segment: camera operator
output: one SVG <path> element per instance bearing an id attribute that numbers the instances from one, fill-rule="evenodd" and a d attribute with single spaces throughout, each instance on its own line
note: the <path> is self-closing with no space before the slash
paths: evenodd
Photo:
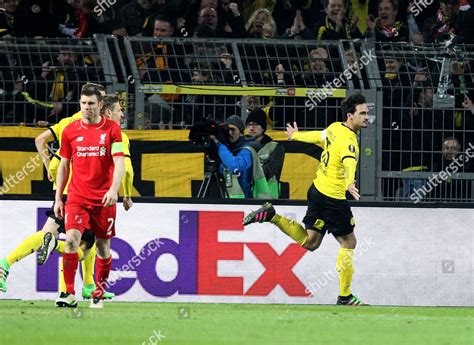
<path id="1" fill-rule="evenodd" d="M 272 140 L 272 138 L 265 133 L 267 126 L 267 117 L 265 112 L 261 109 L 256 109 L 249 114 L 246 120 L 246 125 L 249 135 L 255 138 L 255 139 L 260 145 L 260 146 L 257 152 L 262 165 L 262 168 L 269 186 L 271 199 L 278 199 L 280 196 L 280 184 L 279 182 L 283 165 L 285 152 L 284 147 L 280 144 Z"/>
<path id="2" fill-rule="evenodd" d="M 245 127 L 243 120 L 236 115 L 232 115 L 227 119 L 225 123 L 228 127 L 229 139 L 229 144 L 225 144 L 219 141 L 214 134 L 210 136 L 216 144 L 218 155 L 221 161 L 220 172 L 223 173 L 226 184 L 226 188 L 230 198 L 257 198 L 268 199 L 270 198 L 268 185 L 263 172 L 256 150 L 256 144 L 255 140 L 247 141 L 243 134 Z"/>

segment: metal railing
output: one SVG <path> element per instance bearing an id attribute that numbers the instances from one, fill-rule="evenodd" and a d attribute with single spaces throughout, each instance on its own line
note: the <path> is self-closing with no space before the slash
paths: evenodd
<path id="1" fill-rule="evenodd" d="M 246 40 L 152 38 L 127 37 L 121 42 L 112 36 L 98 35 L 89 40 L 5 40 L 0 49 L 0 122 L 4 125 L 23 123 L 28 125 L 43 121 L 51 123 L 78 110 L 77 96 L 80 86 L 87 81 L 106 84 L 108 92 L 117 92 L 122 96 L 123 108 L 128 116 L 128 128 L 145 129 L 185 129 L 205 118 L 223 120 L 236 113 L 245 118 L 248 112 L 257 107 L 263 107 L 273 123 L 273 129 L 283 129 L 286 123 L 296 121 L 301 129 L 323 128 L 333 122 L 342 120 L 339 103 L 347 94 L 360 89 L 366 97 L 371 109 L 371 124 L 360 138 L 361 149 L 358 180 L 364 200 L 415 202 L 439 201 L 471 202 L 474 192 L 474 159 L 470 158 L 470 145 L 474 145 L 474 108 L 468 107 L 470 95 L 474 97 L 471 47 L 461 46 L 454 47 L 349 41 Z"/>

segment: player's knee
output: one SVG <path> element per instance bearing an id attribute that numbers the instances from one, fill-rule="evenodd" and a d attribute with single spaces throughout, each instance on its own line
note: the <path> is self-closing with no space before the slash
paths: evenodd
<path id="1" fill-rule="evenodd" d="M 75 238 L 71 237 L 70 238 L 66 238 L 66 245 L 69 250 L 77 250 L 78 246 L 79 248 L 79 243 Z"/>
<path id="2" fill-rule="evenodd" d="M 349 239 L 351 240 L 344 241 L 344 243 L 342 243 L 342 247 L 348 249 L 355 249 L 356 247 L 357 241 L 354 237 L 354 239 Z"/>
<path id="3" fill-rule="evenodd" d="M 308 240 L 304 245 L 303 247 L 308 250 L 310 251 L 314 251 L 320 247 L 321 242 L 314 238 L 308 238 Z"/>
<path id="4" fill-rule="evenodd" d="M 110 248 L 108 243 L 106 242 L 101 240 L 97 240 L 96 243 L 96 251 L 98 256 L 102 258 L 106 258 L 110 256 Z"/>
<path id="5" fill-rule="evenodd" d="M 48 220 L 44 225 L 41 231 L 46 234 L 47 233 L 52 233 L 53 236 L 57 237 L 59 233 L 58 232 L 58 225 L 50 218 L 48 218 Z"/>

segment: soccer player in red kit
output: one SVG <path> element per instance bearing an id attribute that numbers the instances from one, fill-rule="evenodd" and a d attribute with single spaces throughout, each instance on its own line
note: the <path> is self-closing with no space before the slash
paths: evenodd
<path id="1" fill-rule="evenodd" d="M 78 262 L 77 250 L 83 232 L 87 229 L 92 230 L 96 238 L 96 247 L 97 253 L 95 282 L 96 286 L 91 304 L 92 308 L 101 308 L 103 304 L 103 297 L 104 289 L 111 267 L 110 240 L 115 234 L 115 222 L 117 195 L 124 173 L 124 151 L 121 135 L 121 129 L 115 122 L 100 115 L 100 111 L 103 105 L 101 93 L 97 90 L 82 90 L 80 98 L 80 103 L 82 119 L 72 123 L 65 128 L 62 134 L 62 144 L 60 150 L 61 161 L 57 173 L 57 186 L 54 211 L 56 216 L 65 220 L 66 238 L 66 248 L 63 256 L 64 276 L 67 293 L 62 297 L 64 305 L 71 307 L 77 307 L 77 301 L 75 297 L 74 283 Z M 68 189 L 68 197 L 65 207 L 62 200 L 63 191 L 68 180 L 70 168 L 74 171 Z"/>

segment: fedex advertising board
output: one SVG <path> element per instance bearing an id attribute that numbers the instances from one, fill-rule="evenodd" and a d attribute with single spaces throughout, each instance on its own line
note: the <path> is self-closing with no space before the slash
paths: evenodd
<path id="1" fill-rule="evenodd" d="M 338 278 L 335 265 L 339 244 L 328 234 L 316 252 L 307 252 L 271 224 L 253 224 L 244 228 L 241 217 L 256 206 L 239 205 L 137 204 L 126 213 L 119 204 L 116 225 L 117 236 L 112 241 L 113 266 L 107 289 L 117 294 L 117 300 L 130 301 L 219 302 L 244 303 L 298 303 L 333 304 L 338 294 Z M 358 247 L 355 254 L 355 272 L 353 290 L 371 304 L 396 305 L 473 305 L 472 289 L 466 290 L 466 284 L 472 285 L 472 258 L 456 240 L 462 235 L 457 232 L 432 235 L 432 230 L 442 228 L 442 214 L 454 209 L 409 209 L 353 208 L 357 226 Z M 53 299 L 57 296 L 59 254 L 54 254 L 44 266 L 35 265 L 36 256 L 32 255 L 13 265 L 8 281 L 9 291 L 0 298 Z M 1 201 L 0 255 L 4 256 L 32 232 L 41 228 L 46 219 L 44 213 L 50 206 L 50 202 L 20 201 Z M 278 212 L 299 221 L 304 217 L 304 206 L 277 206 Z M 425 291 L 417 294 L 420 284 L 430 289 L 426 282 L 434 280 L 438 283 L 429 294 Z M 409 222 L 420 218 L 420 213 L 424 214 L 426 225 L 415 227 Z M 459 231 L 473 241 L 465 223 L 459 222 Z M 472 210 L 455 210 L 460 215 L 472 218 Z M 82 281 L 78 273 L 75 290 L 80 291 Z M 440 258 L 435 247 L 447 247 Z M 450 274 L 447 262 L 455 266 Z M 445 285 L 447 290 L 439 289 Z"/>

